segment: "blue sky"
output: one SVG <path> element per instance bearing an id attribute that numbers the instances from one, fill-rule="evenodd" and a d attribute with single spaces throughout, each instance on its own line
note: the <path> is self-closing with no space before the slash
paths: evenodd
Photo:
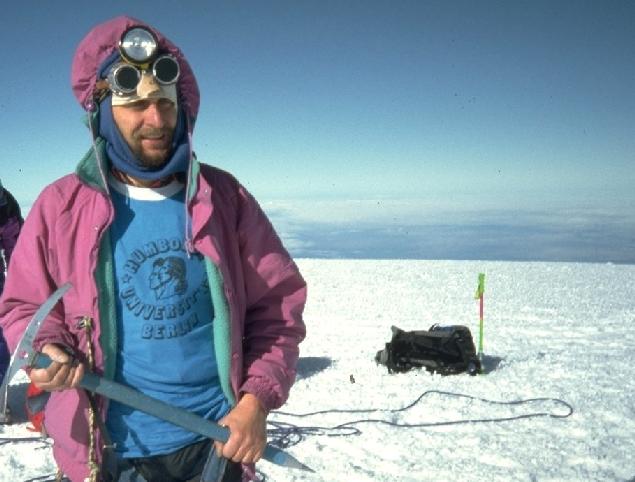
<path id="1" fill-rule="evenodd" d="M 482 259 L 518 259 L 635 262 L 635 3 L 630 1 L 296 1 L 172 2 L 48 2 L 29 0 L 4 5 L 0 21 L 1 57 L 4 75 L 0 79 L 0 178 L 27 209 L 44 185 L 72 170 L 90 144 L 69 84 L 70 63 L 76 45 L 94 24 L 126 12 L 154 25 L 182 48 L 193 66 L 203 97 L 193 145 L 200 159 L 231 171 L 257 196 L 294 254 L 299 256 Z"/>

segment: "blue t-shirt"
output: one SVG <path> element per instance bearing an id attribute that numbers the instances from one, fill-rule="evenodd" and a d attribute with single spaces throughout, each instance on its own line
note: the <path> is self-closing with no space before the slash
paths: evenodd
<path id="1" fill-rule="evenodd" d="M 115 380 L 172 405 L 188 410 L 208 419 L 218 420 L 228 412 L 229 406 L 220 385 L 214 351 L 212 326 L 214 314 L 203 258 L 197 254 L 188 256 L 184 247 L 185 210 L 183 184 L 176 182 L 160 188 L 140 188 L 128 186 L 112 178 L 110 182 L 116 217 L 109 231 L 113 246 L 118 344 Z M 106 424 L 120 457 L 138 457 L 170 453 L 203 437 L 112 400 L 109 405 Z"/>

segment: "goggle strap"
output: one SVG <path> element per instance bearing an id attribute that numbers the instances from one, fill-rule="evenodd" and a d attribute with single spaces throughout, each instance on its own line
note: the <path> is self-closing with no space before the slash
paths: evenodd
<path id="1" fill-rule="evenodd" d="M 108 94 L 110 90 L 110 85 L 107 79 L 100 79 L 96 82 L 93 97 L 99 104 Z"/>

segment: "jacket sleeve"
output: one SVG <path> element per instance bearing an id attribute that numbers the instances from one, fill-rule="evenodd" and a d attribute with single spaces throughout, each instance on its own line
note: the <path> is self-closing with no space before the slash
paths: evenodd
<path id="1" fill-rule="evenodd" d="M 58 213 L 55 190 L 50 186 L 41 194 L 32 207 L 13 251 L 4 290 L 0 299 L 0 323 L 10 351 L 13 352 L 33 315 L 39 307 L 57 287 L 57 281 L 54 274 L 55 262 L 54 251 L 51 247 L 51 231 Z M 55 306 L 45 321 L 34 344 L 37 350 L 46 342 L 60 343 L 69 347 L 74 347 L 74 338 L 64 327 L 64 315 L 63 300 Z"/>
<path id="2" fill-rule="evenodd" d="M 286 250 L 267 217 L 253 197 L 241 186 L 239 195 L 240 211 L 238 229 L 247 300 L 243 341 L 243 359 L 244 381 L 240 391 L 255 394 L 266 410 L 278 408 L 287 400 L 290 388 L 295 379 L 300 343 L 305 338 L 305 327 L 302 316 L 307 294 L 306 284 L 294 262 Z"/>

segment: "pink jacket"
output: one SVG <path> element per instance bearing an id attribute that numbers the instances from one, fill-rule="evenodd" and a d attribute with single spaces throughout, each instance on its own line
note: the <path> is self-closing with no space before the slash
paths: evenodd
<path id="1" fill-rule="evenodd" d="M 192 223 L 192 248 L 206 257 L 215 312 L 215 349 L 223 389 L 232 404 L 242 392 L 254 393 L 267 409 L 277 408 L 285 402 L 295 377 L 295 367 L 299 354 L 298 345 L 305 335 L 302 313 L 306 297 L 306 284 L 264 213 L 251 195 L 228 173 L 193 161 L 188 208 Z M 36 308 L 59 286 L 69 280 L 73 285 L 45 322 L 35 343 L 37 348 L 48 342 L 63 343 L 85 358 L 88 345 L 87 333 L 80 323 L 84 319 L 92 320 L 94 328 L 91 338 L 97 372 L 109 377 L 114 373 L 116 338 L 110 246 L 107 232 L 114 212 L 109 197 L 95 170 L 95 155 L 89 155 L 79 166 L 76 174 L 68 175 L 45 188 L 30 211 L 15 249 L 0 306 L 0 319 L 10 350 L 14 350 Z M 54 455 L 60 467 L 72 481 L 82 481 L 87 475 L 88 446 L 87 397 L 82 389 L 53 393 L 46 407 L 45 426 L 54 443 Z M 102 399 L 99 403 L 103 419 L 107 402 Z M 98 139 L 97 148 L 103 151 L 103 142 Z"/>

